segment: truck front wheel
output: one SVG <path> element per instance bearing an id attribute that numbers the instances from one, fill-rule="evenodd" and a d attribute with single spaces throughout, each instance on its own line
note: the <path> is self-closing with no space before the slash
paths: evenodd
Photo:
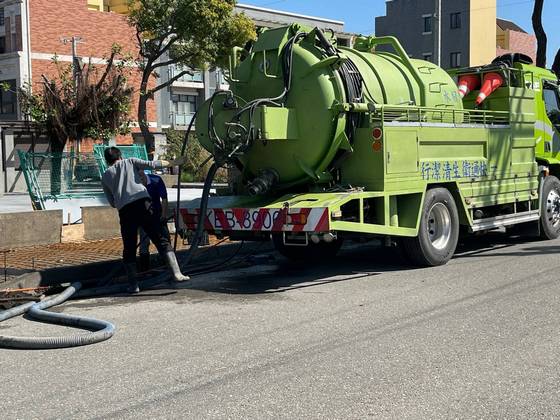
<path id="1" fill-rule="evenodd" d="M 541 204 L 540 231 L 540 236 L 544 239 L 557 239 L 560 235 L 560 182 L 556 176 L 546 176 L 543 181 Z"/>
<path id="2" fill-rule="evenodd" d="M 406 256 L 413 264 L 421 266 L 437 266 L 446 264 L 453 256 L 457 246 L 459 234 L 459 222 L 458 211 L 454 199 L 448 190 L 444 188 L 435 188 L 427 191 L 421 216 L 418 236 L 414 238 L 403 238 L 402 243 L 403 252 Z"/>

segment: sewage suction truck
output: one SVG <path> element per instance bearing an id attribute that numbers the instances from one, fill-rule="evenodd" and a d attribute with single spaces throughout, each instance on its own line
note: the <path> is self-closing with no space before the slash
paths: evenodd
<path id="1" fill-rule="evenodd" d="M 488 65 L 447 72 L 431 62 L 411 59 L 394 37 L 357 37 L 352 48 L 338 47 L 333 33 L 297 25 L 262 31 L 256 41 L 243 48 L 235 48 L 230 57 L 229 91 L 217 91 L 199 110 L 196 120 L 196 139 L 215 157 L 214 169 L 227 164 L 235 174 L 232 195 L 202 199 L 201 205 L 180 209 L 186 228 L 247 240 L 272 240 L 281 254 L 294 259 L 330 258 L 338 251 L 343 241 L 379 238 L 401 247 L 412 263 L 423 266 L 443 265 L 454 255 L 460 232 L 480 232 L 517 225 L 534 225 L 543 238 L 554 239 L 560 235 L 560 121 L 558 80 L 552 72 L 533 66 L 529 58 L 518 53 L 500 57 Z"/>

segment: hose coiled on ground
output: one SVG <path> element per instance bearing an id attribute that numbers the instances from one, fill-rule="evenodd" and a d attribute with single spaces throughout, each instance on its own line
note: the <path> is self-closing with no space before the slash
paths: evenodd
<path id="1" fill-rule="evenodd" d="M 30 303 L 22 305 L 0 313 L 0 322 L 14 317 L 26 313 L 31 317 L 43 322 L 83 329 L 94 330 L 87 333 L 63 337 L 16 337 L 0 336 L 0 347 L 16 349 L 54 349 L 83 346 L 98 343 L 110 339 L 113 335 L 115 331 L 115 326 L 108 322 L 85 317 L 49 312 L 45 310 L 65 302 L 80 290 L 82 285 L 79 281 L 71 285 L 62 293 L 52 298 L 36 303 Z"/>

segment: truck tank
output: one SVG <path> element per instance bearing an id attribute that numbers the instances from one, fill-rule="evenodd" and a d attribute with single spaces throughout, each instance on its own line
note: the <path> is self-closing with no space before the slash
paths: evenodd
<path id="1" fill-rule="evenodd" d="M 230 58 L 230 91 L 217 91 L 212 98 L 201 106 L 196 119 L 196 131 L 199 142 L 221 163 L 234 162 L 241 171 L 243 185 L 252 196 L 295 188 L 312 189 L 318 185 L 327 185 L 336 178 L 339 165 L 352 151 L 356 128 L 370 126 L 366 111 L 383 104 L 421 106 L 439 109 L 462 111 L 463 107 L 456 84 L 446 72 L 433 63 L 409 58 L 397 39 L 390 37 L 357 37 L 353 48 L 337 47 L 332 35 L 295 24 L 287 27 L 263 31 L 255 42 L 244 49 L 237 48 Z M 425 114 L 426 123 L 432 120 L 442 122 L 440 113 Z M 379 45 L 391 46 L 394 53 L 374 51 Z M 345 176 L 345 181 L 353 182 Z"/>

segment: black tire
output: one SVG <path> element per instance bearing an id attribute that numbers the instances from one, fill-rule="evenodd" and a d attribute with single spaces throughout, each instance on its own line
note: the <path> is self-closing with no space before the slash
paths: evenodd
<path id="1" fill-rule="evenodd" d="M 540 237 L 548 240 L 557 239 L 560 235 L 560 182 L 556 176 L 548 176 L 543 179 L 541 202 L 540 231 Z"/>
<path id="2" fill-rule="evenodd" d="M 299 262 L 312 261 L 327 261 L 337 255 L 343 243 L 343 240 L 337 239 L 331 243 L 323 242 L 317 243 L 319 244 L 310 243 L 306 246 L 288 246 L 283 243 L 283 234 L 274 234 L 272 238 L 275 249 L 282 255 L 290 260 Z"/>
<path id="3" fill-rule="evenodd" d="M 422 210 L 418 236 L 414 238 L 403 238 L 401 242 L 403 252 L 409 261 L 415 265 L 426 267 L 445 265 L 453 256 L 457 246 L 460 227 L 457 206 L 450 192 L 444 188 L 435 188 L 427 191 Z"/>

